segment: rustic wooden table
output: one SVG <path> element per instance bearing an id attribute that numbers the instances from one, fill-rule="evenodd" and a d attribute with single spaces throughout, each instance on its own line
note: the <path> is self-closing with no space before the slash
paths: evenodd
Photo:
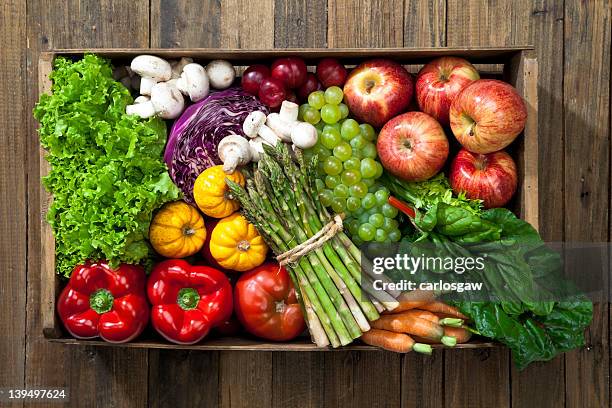
<path id="1" fill-rule="evenodd" d="M 541 233 L 548 240 L 610 241 L 610 121 L 611 5 L 604 0 L 470 1 L 432 0 L 123 0 L 2 0 L 0 7 L 0 163 L 0 236 L 0 387 L 69 387 L 72 406 L 138 407 L 143 406 L 285 406 L 524 407 L 610 407 L 609 303 L 599 304 L 587 336 L 588 347 L 519 372 L 512 366 L 508 351 L 503 348 L 438 352 L 432 357 L 374 352 L 345 351 L 324 353 L 200 352 L 81 347 L 52 344 L 42 338 L 40 323 L 40 272 L 38 142 L 31 110 L 37 98 L 37 64 L 39 51 L 55 48 L 120 47 L 397 47 L 503 45 L 534 44 L 539 62 L 540 161 Z M 605 294 L 609 292 L 609 277 L 605 277 Z"/>

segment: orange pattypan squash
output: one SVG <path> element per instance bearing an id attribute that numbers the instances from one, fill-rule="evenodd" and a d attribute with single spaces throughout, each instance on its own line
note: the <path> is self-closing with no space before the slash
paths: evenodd
<path id="1" fill-rule="evenodd" d="M 154 217 L 149 230 L 149 240 L 156 252 L 165 257 L 172 258 L 183 258 L 197 253 L 203 246 L 207 234 L 203 218 L 195 208 L 182 201 L 168 203 L 161 208 Z"/>
<path id="2" fill-rule="evenodd" d="M 255 227 L 247 221 L 245 217 L 238 213 L 235 213 L 219 221 L 212 231 L 210 241 L 210 253 L 220 266 L 224 268 L 240 272 L 249 270 L 260 265 L 265 261 L 268 250 L 267 246 Z"/>
<path id="3" fill-rule="evenodd" d="M 245 179 L 241 172 L 237 170 L 230 174 L 225 173 L 221 165 L 216 165 L 205 170 L 199 175 L 194 184 L 193 194 L 197 205 L 204 214 L 216 218 L 225 218 L 239 209 L 239 204 L 237 200 L 232 199 L 229 189 L 225 181 L 226 178 L 235 182 L 243 186 L 245 185 Z"/>

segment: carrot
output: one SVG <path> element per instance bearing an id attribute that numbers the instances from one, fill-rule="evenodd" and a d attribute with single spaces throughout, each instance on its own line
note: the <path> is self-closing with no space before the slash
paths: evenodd
<path id="1" fill-rule="evenodd" d="M 431 354 L 431 347 L 425 344 L 417 343 L 408 335 L 400 333 L 395 333 L 390 331 L 374 329 L 370 329 L 369 331 L 362 334 L 361 338 L 364 343 L 390 351 L 401 353 L 406 353 L 413 350 L 420 353 Z"/>
<path id="2" fill-rule="evenodd" d="M 423 319 L 439 324 L 440 319 L 435 314 L 425 310 L 417 309 L 413 309 L 405 312 L 404 313 L 409 315 Z"/>
<path id="3" fill-rule="evenodd" d="M 443 327 L 438 324 L 425 319 L 413 316 L 406 312 L 402 313 L 390 315 L 383 315 L 377 320 L 371 323 L 372 328 L 410 334 L 413 335 L 434 340 L 440 340 L 444 334 Z"/>
<path id="4" fill-rule="evenodd" d="M 434 301 L 418 307 L 425 310 L 435 313 L 440 317 L 453 317 L 462 319 L 466 320 L 469 318 L 463 314 L 455 307 L 446 304 L 440 301 Z"/>
<path id="5" fill-rule="evenodd" d="M 444 329 L 445 336 L 450 336 L 456 338 L 457 343 L 465 343 L 469 341 L 472 335 L 471 332 L 462 327 L 450 327 L 446 326 Z"/>
<path id="6" fill-rule="evenodd" d="M 407 310 L 418 308 L 422 306 L 435 300 L 435 297 L 433 291 L 417 290 L 407 292 L 402 292 L 397 299 L 399 305 L 394 309 L 382 314 L 391 314 L 403 312 Z"/>

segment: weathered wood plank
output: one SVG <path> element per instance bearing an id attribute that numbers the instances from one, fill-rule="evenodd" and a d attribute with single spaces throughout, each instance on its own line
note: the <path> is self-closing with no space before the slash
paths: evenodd
<path id="1" fill-rule="evenodd" d="M 272 406 L 280 408 L 293 407 L 301 407 L 316 408 L 324 406 L 326 402 L 322 391 L 326 380 L 326 375 L 324 367 L 324 353 L 308 353 L 282 352 L 273 354 L 272 381 L 274 390 L 273 395 Z"/>
<path id="2" fill-rule="evenodd" d="M 329 48 L 350 47 L 401 47 L 403 44 L 404 20 L 402 0 L 328 0 L 328 44 Z"/>
<path id="3" fill-rule="evenodd" d="M 40 294 L 41 284 L 41 271 L 40 219 L 44 216 L 40 212 L 40 188 L 38 151 L 39 143 L 34 119 L 28 113 L 24 132 L 14 139 L 27 141 L 28 196 L 28 223 L 27 332 L 26 364 L 25 381 L 27 386 L 70 387 L 73 403 L 91 407 L 101 400 L 107 406 L 127 407 L 146 406 L 147 400 L 147 364 L 147 351 L 124 349 L 67 348 L 61 345 L 49 343 L 42 336 L 42 325 L 40 317 Z M 30 0 L 28 4 L 27 27 L 27 80 L 29 93 L 25 111 L 30 112 L 38 98 L 38 52 L 52 48 L 81 47 L 147 47 L 149 43 L 148 24 L 148 1 L 144 0 L 122 3 L 113 2 L 109 0 L 95 1 L 72 1 Z"/>
<path id="4" fill-rule="evenodd" d="M 546 241 L 562 241 L 564 220 L 559 216 L 564 210 L 563 190 L 563 165 L 564 159 L 563 150 L 564 142 L 563 121 L 558 119 L 563 116 L 563 69 L 559 69 L 563 64 L 563 32 L 563 2 L 551 0 L 538 0 L 530 6 L 530 25 L 531 29 L 529 43 L 535 45 L 539 68 L 538 79 L 538 108 L 539 170 L 539 194 L 540 198 L 539 225 L 539 232 Z M 541 407 L 559 407 L 565 405 L 565 375 L 550 376 L 551 372 L 564 374 L 565 361 L 562 355 L 549 362 L 532 364 L 521 372 L 512 367 L 512 405 L 518 407 L 531 405 Z"/>
<path id="5" fill-rule="evenodd" d="M 273 396 L 272 372 L 273 368 L 271 352 L 258 353 L 230 351 L 231 352 L 221 352 L 220 356 L 219 385 L 219 406 L 224 407 L 268 407 L 272 405 Z"/>
<path id="6" fill-rule="evenodd" d="M 611 7 L 608 1 L 588 1 L 566 0 L 564 16 L 564 75 L 563 90 L 565 134 L 572 136 L 572 142 L 565 143 L 565 166 L 564 170 L 565 198 L 565 241 L 594 242 L 608 241 L 609 204 L 610 184 L 610 128 L 608 103 L 610 87 Z M 610 272 L 608 263 L 602 264 L 596 260 L 586 259 L 577 264 L 568 266 L 570 275 L 579 278 L 587 270 L 591 274 L 601 276 L 602 293 L 594 308 L 593 322 L 586 332 L 586 347 L 566 354 L 566 407 L 607 406 L 610 402 L 610 389 L 608 380 L 610 363 L 607 335 L 609 328 L 609 295 L 607 291 Z"/>
<path id="7" fill-rule="evenodd" d="M 437 408 L 444 405 L 444 359 L 445 351 L 441 350 L 435 350 L 431 356 L 414 353 L 410 353 L 403 356 L 402 361 L 401 390 L 401 407 L 406 408 Z M 453 350 L 449 352 L 460 353 L 464 351 Z"/>
<path id="8" fill-rule="evenodd" d="M 219 405 L 219 397 L 217 391 L 219 384 L 218 372 L 219 368 L 219 354 L 215 352 L 187 351 L 164 350 L 150 353 L 149 364 L 149 392 L 148 399 L 150 407 L 213 407 Z"/>
<path id="9" fill-rule="evenodd" d="M 446 46 L 446 0 L 405 0 L 404 11 L 404 35 L 403 41 L 404 47 L 424 47 L 428 46 L 435 47 L 442 47 Z"/>
<path id="10" fill-rule="evenodd" d="M 248 0 L 223 0 L 221 4 L 220 46 L 227 48 L 242 48 L 251 49 L 274 48 L 274 0 L 260 0 L 256 2 Z"/>
<path id="11" fill-rule="evenodd" d="M 2 233 L 0 248 L 0 308 L 3 312 L 0 318 L 0 359 L 3 363 L 0 368 L 0 382 L 2 386 L 19 388 L 24 385 L 26 338 L 26 282 L 27 226 L 26 163 L 27 135 L 23 125 L 29 115 L 24 105 L 27 97 L 27 89 L 25 63 L 26 6 L 23 1 L 10 0 L 0 5 L 0 48 L 2 56 L 0 60 L 0 95 L 4 95 L 0 103 L 0 123 L 4 126 L 0 136 L 0 226 Z"/>
<path id="12" fill-rule="evenodd" d="M 151 0 L 151 46 L 163 48 L 200 47 L 218 47 L 220 43 L 220 25 L 221 5 L 219 1 L 213 0 L 198 1 L 194 0 Z"/>
<path id="13" fill-rule="evenodd" d="M 327 43 L 327 0 L 276 0 L 274 9 L 275 13 L 274 22 L 274 46 L 280 48 L 307 47 L 315 48 L 318 47 L 326 47 Z"/>

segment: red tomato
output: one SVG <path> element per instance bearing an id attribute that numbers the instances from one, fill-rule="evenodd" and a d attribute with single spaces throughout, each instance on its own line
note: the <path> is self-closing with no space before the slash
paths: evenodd
<path id="1" fill-rule="evenodd" d="M 284 268 L 273 262 L 268 262 L 243 274 L 236 284 L 234 302 L 236 315 L 246 330 L 253 335 L 269 340 L 278 341 L 286 341 L 294 338 L 303 332 L 306 326 L 301 310 L 296 297 L 296 293 L 288 273 Z"/>

